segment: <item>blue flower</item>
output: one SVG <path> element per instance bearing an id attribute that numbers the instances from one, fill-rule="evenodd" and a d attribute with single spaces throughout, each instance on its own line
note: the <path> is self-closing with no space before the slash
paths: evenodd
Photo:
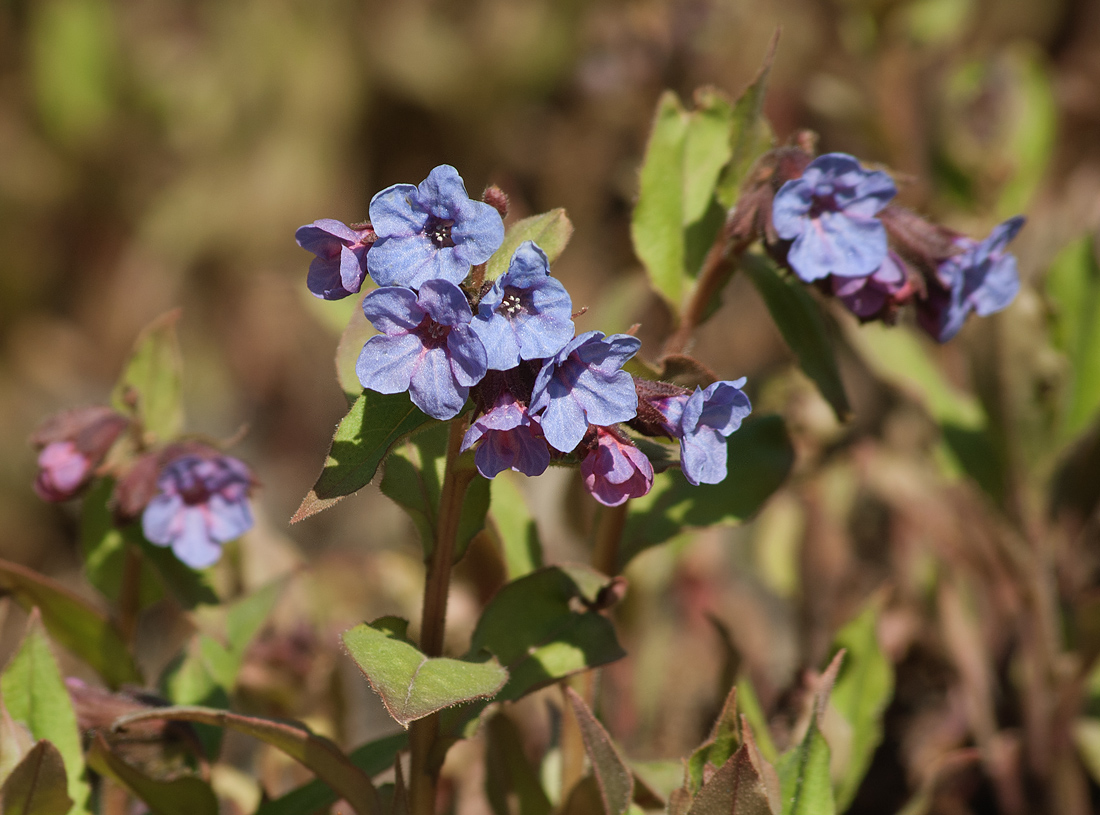
<path id="1" fill-rule="evenodd" d="M 860 277 L 872 274 L 884 263 L 887 251 L 887 237 L 885 227 L 875 216 L 896 195 L 896 186 L 885 172 L 864 170 L 855 158 L 845 154 L 833 153 L 821 156 L 810 163 L 800 178 L 787 181 L 775 196 L 773 204 L 773 224 L 779 237 L 793 241 L 787 256 L 788 263 L 800 278 L 808 282 L 823 278 L 830 274 L 845 277 Z"/>
<path id="2" fill-rule="evenodd" d="M 652 400 L 651 404 L 665 416 L 665 427 L 671 437 L 680 440 L 681 468 L 687 481 L 693 485 L 702 483 L 715 484 L 722 482 L 727 476 L 727 437 L 739 428 L 743 419 L 751 412 L 751 405 L 748 398 L 741 390 L 747 380 L 743 377 L 737 380 L 715 382 L 703 390 L 697 387 L 693 393 Z"/>
<path id="3" fill-rule="evenodd" d="M 617 506 L 629 499 L 646 495 L 651 490 L 654 474 L 652 465 L 644 453 L 624 437 L 607 427 L 595 427 L 596 446 L 583 458 L 580 466 L 585 486 L 597 501 L 606 506 Z"/>
<path id="4" fill-rule="evenodd" d="M 496 406 L 472 422 L 463 440 L 461 449 L 465 451 L 480 441 L 475 457 L 475 463 L 480 474 L 486 478 L 493 478 L 502 471 L 510 468 L 529 476 L 541 475 L 549 465 L 550 457 L 549 450 L 539 424 L 529 414 L 526 407 L 509 394 L 504 394 Z"/>
<path id="5" fill-rule="evenodd" d="M 375 239 L 374 230 L 368 225 L 359 229 L 354 229 L 337 220 L 321 219 L 299 228 L 294 235 L 298 245 L 317 256 L 311 263 L 307 279 L 307 287 L 317 297 L 329 300 L 341 299 L 360 291 L 366 272 L 368 251 Z"/>
<path id="6" fill-rule="evenodd" d="M 142 526 L 145 537 L 154 545 L 169 546 L 178 559 L 192 568 L 203 568 L 216 562 L 221 554 L 221 545 L 238 537 L 254 525 L 248 494 L 252 482 L 248 468 L 238 459 L 218 454 L 204 455 L 186 454 L 173 459 L 162 468 L 157 478 L 158 493 L 146 506 L 142 515 Z"/>
<path id="7" fill-rule="evenodd" d="M 488 368 L 495 370 L 508 370 L 517 366 L 521 360 L 542 359 L 555 355 L 574 335 L 571 299 L 561 282 L 551 277 L 546 255 L 535 243 L 526 240 L 514 253 L 507 272 L 494 282 L 492 289 L 483 296 L 471 327 L 482 341 L 488 353 Z"/>
<path id="8" fill-rule="evenodd" d="M 583 438 L 589 424 L 606 426 L 629 420 L 635 416 L 638 402 L 633 380 L 629 373 L 621 370 L 622 365 L 640 349 L 640 341 L 623 333 L 605 338 L 602 332 L 590 331 L 575 338 L 553 357 L 547 360 L 539 372 L 533 389 L 529 409 L 538 418 L 549 445 L 562 452 L 571 452 Z"/>
<path id="9" fill-rule="evenodd" d="M 370 219 L 378 238 L 367 256 L 368 271 L 378 286 L 404 286 L 417 289 L 430 279 L 442 279 L 457 284 L 465 278 L 473 265 L 483 263 L 502 245 L 504 234 L 503 220 L 495 208 L 485 203 L 471 200 L 457 171 L 448 164 L 433 169 L 426 180 L 417 187 L 409 184 L 394 185 L 376 194 L 369 207 Z"/>
<path id="10" fill-rule="evenodd" d="M 413 403 L 428 415 L 441 420 L 450 419 L 459 413 L 465 403 L 470 387 L 478 383 L 486 373 L 486 352 L 481 342 L 469 327 L 472 311 L 463 293 L 456 285 L 445 280 L 433 279 L 424 283 L 418 293 L 404 287 L 385 287 L 370 292 L 363 300 L 363 313 L 382 334 L 372 337 L 365 345 L 356 364 L 358 378 L 364 387 L 385 394 L 409 391 Z"/>
<path id="11" fill-rule="evenodd" d="M 998 225 L 984 241 L 978 242 L 963 236 L 955 240 L 960 252 L 945 259 L 939 264 L 936 276 L 943 289 L 930 288 L 929 297 L 918 305 L 918 318 L 921 325 L 940 342 L 945 342 L 957 335 L 971 310 L 984 317 L 1006 308 L 1016 296 L 1020 287 L 1016 258 L 1004 250 L 1026 222 L 1023 216 L 1017 216 Z"/>
<path id="12" fill-rule="evenodd" d="M 891 250 L 879 270 L 865 277 L 831 278 L 833 294 L 841 300 L 852 313 L 863 320 L 868 320 L 881 315 L 890 303 L 896 304 L 898 300 L 912 293 L 903 261 Z"/>

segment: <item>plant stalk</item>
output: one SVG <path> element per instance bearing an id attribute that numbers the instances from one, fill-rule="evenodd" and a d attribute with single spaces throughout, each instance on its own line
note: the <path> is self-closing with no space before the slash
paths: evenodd
<path id="1" fill-rule="evenodd" d="M 137 620 L 140 610 L 140 586 L 143 556 L 141 551 L 135 544 L 127 543 L 125 549 L 122 578 L 118 600 L 118 628 L 125 642 L 132 646 L 136 632 Z"/>

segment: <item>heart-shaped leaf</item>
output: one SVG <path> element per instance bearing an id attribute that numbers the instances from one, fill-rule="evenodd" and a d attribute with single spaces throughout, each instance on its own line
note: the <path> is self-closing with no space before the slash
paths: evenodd
<path id="1" fill-rule="evenodd" d="M 429 658 L 405 638 L 407 622 L 390 617 L 380 619 L 369 625 L 362 624 L 344 633 L 343 640 L 349 652 L 383 702 L 391 716 L 405 728 L 409 723 L 443 709 L 469 701 L 493 697 L 507 681 L 508 673 L 495 658 L 486 661 L 476 662 L 439 657 Z"/>
<path id="2" fill-rule="evenodd" d="M 525 241 L 533 241 L 546 253 L 549 263 L 553 263 L 561 254 L 573 234 L 573 226 L 564 209 L 558 208 L 542 214 L 522 219 L 508 227 L 502 246 L 493 255 L 486 265 L 486 280 L 494 280 L 506 272 L 515 251 Z"/>

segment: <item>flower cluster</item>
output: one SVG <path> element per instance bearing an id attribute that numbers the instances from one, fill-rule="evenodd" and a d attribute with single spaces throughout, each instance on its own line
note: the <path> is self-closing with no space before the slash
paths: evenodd
<path id="1" fill-rule="evenodd" d="M 1020 289 L 1015 258 L 1004 250 L 1025 222 L 1018 216 L 997 226 L 989 237 L 979 242 L 932 223 L 891 202 L 897 191 L 892 178 L 882 171 L 864 169 L 854 157 L 836 152 L 814 158 L 801 147 L 782 147 L 764 156 L 747 184 L 732 220 L 734 237 L 746 240 L 761 236 L 770 252 L 803 280 L 836 297 L 862 321 L 881 320 L 892 323 L 903 304 L 914 303 L 920 326 L 942 343 L 955 336 L 972 310 L 983 317 L 1005 308 Z"/>
<path id="2" fill-rule="evenodd" d="M 693 393 L 677 386 L 635 379 L 623 366 L 641 347 L 634 336 L 589 331 L 576 335 L 570 295 L 552 275 L 546 253 L 532 241 L 523 242 L 510 257 L 507 270 L 495 280 L 484 281 L 484 265 L 504 242 L 503 219 L 497 205 L 471 200 L 455 168 L 442 164 L 419 185 L 397 184 L 373 196 L 369 222 L 355 230 L 336 221 L 317 221 L 298 230 L 298 243 L 316 254 L 308 281 L 311 291 L 320 297 L 344 296 L 360 289 L 363 268 L 378 287 L 363 297 L 363 313 L 379 333 L 365 343 L 355 367 L 363 388 L 386 394 L 408 392 L 413 403 L 430 417 L 446 421 L 461 414 L 469 398 L 475 407 L 461 449 L 475 448 L 476 469 L 488 479 L 509 468 L 533 477 L 542 474 L 554 460 L 579 464 L 587 489 L 600 502 L 611 507 L 650 491 L 654 475 L 652 463 L 618 426 L 625 422 L 639 433 L 679 440 L 683 473 L 692 484 L 720 482 L 726 475 L 726 440 L 751 408 L 741 389 L 745 381 L 715 383 Z"/>
<path id="3" fill-rule="evenodd" d="M 30 439 L 39 450 L 35 491 L 44 501 L 61 502 L 78 496 L 98 475 L 117 479 L 111 500 L 117 525 L 126 526 L 139 519 L 144 536 L 152 544 L 171 548 L 179 560 L 193 568 L 205 568 L 219 559 L 222 545 L 240 536 L 253 525 L 249 496 L 253 481 L 246 465 L 202 442 L 180 442 L 145 451 L 128 442 L 126 431 L 135 425 L 131 419 L 106 406 L 94 406 L 64 412 L 46 420 Z"/>

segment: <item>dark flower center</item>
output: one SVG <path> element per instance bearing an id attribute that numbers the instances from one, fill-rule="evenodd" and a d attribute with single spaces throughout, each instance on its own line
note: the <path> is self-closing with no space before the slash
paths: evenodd
<path id="1" fill-rule="evenodd" d="M 504 296 L 498 309 L 506 318 L 511 319 L 523 312 L 527 311 L 527 304 L 521 290 L 511 287 L 506 287 Z"/>
<path id="2" fill-rule="evenodd" d="M 433 244 L 438 248 L 454 247 L 455 244 L 452 238 L 452 228 L 455 222 L 450 219 L 442 219 L 434 216 L 430 216 L 425 227 L 425 232 Z"/>
<path id="3" fill-rule="evenodd" d="M 445 345 L 452 327 L 437 322 L 428 315 L 425 315 L 416 332 L 423 342 L 426 348 L 436 348 Z"/>
<path id="4" fill-rule="evenodd" d="M 202 504 L 207 502 L 211 496 L 211 492 L 201 480 L 191 480 L 187 483 L 180 485 L 179 494 L 185 504 L 192 506 Z"/>

